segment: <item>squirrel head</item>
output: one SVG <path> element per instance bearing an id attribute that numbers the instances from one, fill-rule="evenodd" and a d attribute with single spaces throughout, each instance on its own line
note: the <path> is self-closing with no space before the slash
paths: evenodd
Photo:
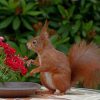
<path id="1" fill-rule="evenodd" d="M 30 49 L 36 52 L 37 53 L 41 53 L 45 48 L 46 47 L 50 44 L 48 34 L 47 32 L 48 24 L 47 20 L 46 20 L 44 25 L 41 31 L 40 30 L 40 35 L 35 37 L 30 40 L 27 44 L 28 49 Z"/>

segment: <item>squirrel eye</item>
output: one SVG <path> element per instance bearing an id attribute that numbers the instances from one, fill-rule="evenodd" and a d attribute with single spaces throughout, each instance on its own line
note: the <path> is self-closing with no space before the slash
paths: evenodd
<path id="1" fill-rule="evenodd" d="M 35 40 L 34 39 L 33 44 L 37 44 L 37 41 Z"/>

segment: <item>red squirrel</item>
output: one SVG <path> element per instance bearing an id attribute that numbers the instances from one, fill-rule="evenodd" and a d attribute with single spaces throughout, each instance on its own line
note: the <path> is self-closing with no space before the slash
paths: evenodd
<path id="1" fill-rule="evenodd" d="M 47 29 L 48 27 L 48 22 L 46 21 L 41 31 L 39 36 L 37 36 L 30 40 L 27 44 L 28 48 L 35 51 L 38 55 L 38 58 L 35 60 L 30 60 L 28 63 L 28 64 L 32 61 L 34 62 L 32 63 L 38 66 L 38 67 L 32 70 L 30 73 L 32 75 L 36 73 L 40 72 L 40 79 L 42 84 L 49 90 L 48 93 L 53 93 L 57 90 L 61 91 L 59 92 L 61 93 L 65 93 L 66 91 L 66 90 L 70 89 L 70 87 L 74 85 L 79 81 L 83 82 L 84 87 L 92 88 L 93 87 L 97 86 L 98 83 L 100 83 L 100 48 L 98 47 L 94 44 L 93 43 L 87 44 L 83 40 L 82 42 L 78 44 L 74 44 L 70 49 L 68 55 L 66 55 L 63 53 L 55 49 L 53 45 L 51 43 L 48 37 Z"/>

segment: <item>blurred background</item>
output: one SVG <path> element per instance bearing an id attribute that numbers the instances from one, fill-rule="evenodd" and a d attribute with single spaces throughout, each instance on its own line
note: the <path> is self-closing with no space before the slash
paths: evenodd
<path id="1" fill-rule="evenodd" d="M 83 39 L 87 41 L 87 43 L 91 42 L 92 41 L 98 45 L 99 47 L 100 45 L 100 0 L 0 0 L 0 36 L 2 36 L 4 37 L 6 42 L 16 49 L 17 53 L 21 55 L 22 56 L 26 56 L 30 59 L 35 59 L 36 55 L 33 51 L 28 50 L 26 46 L 27 41 L 34 36 L 38 35 L 46 19 L 49 21 L 49 25 L 48 32 L 52 43 L 55 47 L 57 49 L 65 53 L 66 54 L 73 43 L 78 43 Z M 24 82 L 25 81 L 29 81 L 40 82 L 39 79 L 39 74 L 37 74 L 33 77 L 25 78 Z M 32 68 L 34 67 L 33 65 Z"/>

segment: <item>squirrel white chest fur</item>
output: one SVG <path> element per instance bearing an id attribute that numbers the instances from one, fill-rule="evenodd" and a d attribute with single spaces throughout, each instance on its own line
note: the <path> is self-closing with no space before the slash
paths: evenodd
<path id="1" fill-rule="evenodd" d="M 45 72 L 44 75 L 45 76 L 46 84 L 49 84 L 47 85 L 53 89 L 55 89 L 55 86 L 52 79 L 53 79 L 52 76 L 52 74 L 48 72 Z"/>
<path id="2" fill-rule="evenodd" d="M 55 89 L 55 86 L 52 79 L 53 79 L 52 76 L 53 75 L 49 72 L 44 72 L 45 80 L 46 80 L 46 84 L 49 84 L 47 85 L 53 89 Z M 39 56 L 38 54 L 40 66 L 42 66 L 42 62 L 40 54 Z"/>

